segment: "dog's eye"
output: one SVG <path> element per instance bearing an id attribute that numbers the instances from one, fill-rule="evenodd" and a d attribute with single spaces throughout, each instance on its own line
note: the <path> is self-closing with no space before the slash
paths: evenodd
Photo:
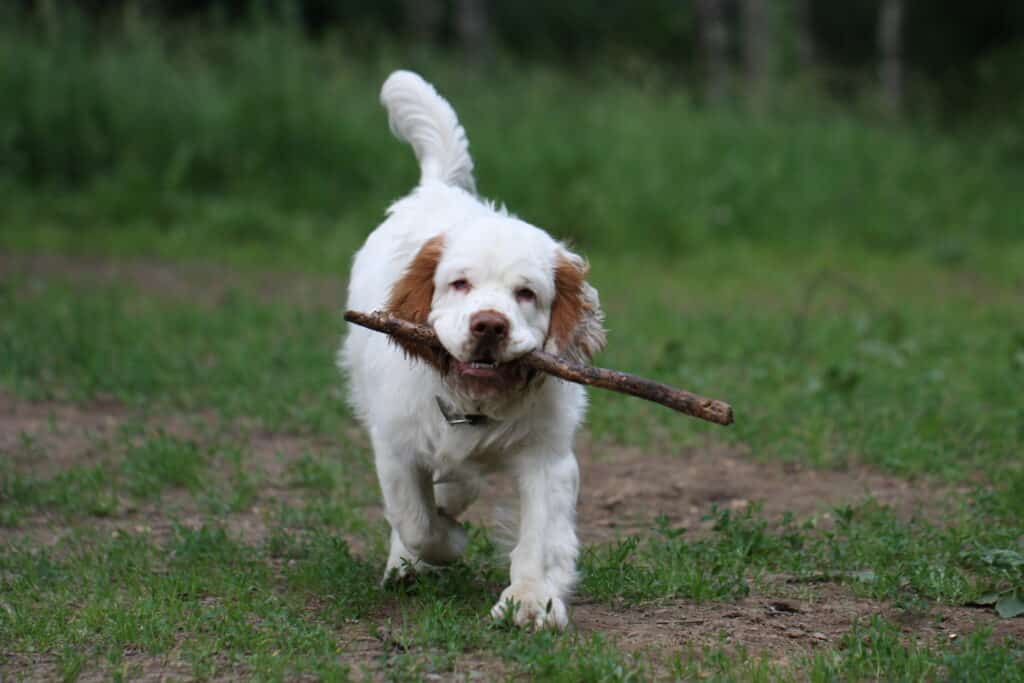
<path id="1" fill-rule="evenodd" d="M 516 299 L 521 303 L 532 303 L 536 301 L 536 295 L 534 291 L 528 288 L 523 287 L 516 290 L 515 295 Z"/>
<path id="2" fill-rule="evenodd" d="M 464 293 L 470 290 L 471 286 L 468 280 L 463 278 L 460 278 L 450 283 L 450 287 L 455 291 Z"/>

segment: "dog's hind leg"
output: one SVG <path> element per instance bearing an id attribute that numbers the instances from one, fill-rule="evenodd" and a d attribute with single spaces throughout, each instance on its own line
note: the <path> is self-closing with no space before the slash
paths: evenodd
<path id="1" fill-rule="evenodd" d="M 458 477 L 452 477 L 440 482 L 435 481 L 434 492 L 437 507 L 447 515 L 454 518 L 462 514 L 479 496 L 482 486 L 482 482 L 479 476 L 474 473 L 459 473 Z"/>

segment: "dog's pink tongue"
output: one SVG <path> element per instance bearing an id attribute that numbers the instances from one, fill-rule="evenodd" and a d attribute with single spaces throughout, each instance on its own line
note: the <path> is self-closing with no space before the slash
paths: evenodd
<path id="1" fill-rule="evenodd" d="M 459 374 L 473 377 L 489 379 L 499 377 L 500 372 L 497 366 L 488 367 L 460 361 L 456 361 L 456 367 Z"/>

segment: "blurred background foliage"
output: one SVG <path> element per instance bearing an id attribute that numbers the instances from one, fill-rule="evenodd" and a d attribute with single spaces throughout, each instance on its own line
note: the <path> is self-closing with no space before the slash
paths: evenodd
<path id="1" fill-rule="evenodd" d="M 0 10 L 0 230 L 4 244 L 109 243 L 112 226 L 159 233 L 165 239 L 312 245 L 336 266 L 376 223 L 386 202 L 406 192 L 417 176 L 413 161 L 391 140 L 376 98 L 380 81 L 394 67 L 419 69 L 452 100 L 468 130 L 483 193 L 506 202 L 525 217 L 590 249 L 643 251 L 668 256 L 711 240 L 800 245 L 825 241 L 898 251 L 926 244 L 942 259 L 957 261 L 976 244 L 1000 244 L 1020 236 L 1024 201 L 1024 4 L 1010 0 L 975 2 L 907 0 L 729 0 L 543 3 L 502 0 L 307 0 L 232 2 L 221 0 L 20 0 Z"/>
<path id="2" fill-rule="evenodd" d="M 641 79 L 655 67 L 689 87 L 700 87 L 715 58 L 745 77 L 748 92 L 754 79 L 814 79 L 824 93 L 841 100 L 871 90 L 882 63 L 894 48 L 907 84 L 904 103 L 909 110 L 956 119 L 968 115 L 1000 115 L 987 106 L 1021 99 L 1024 50 L 1024 5 L 1014 0 L 842 0 L 834 3 L 811 0 L 673 0 L 545 2 L 496 0 L 17 0 L 7 14 L 40 25 L 51 33 L 70 21 L 87 22 L 104 34 L 130 21 L 146 18 L 167 27 L 221 29 L 260 22 L 287 23 L 303 35 L 321 43 L 341 40 L 356 53 L 374 51 L 382 38 L 459 52 L 475 61 L 487 62 L 500 54 L 531 62 L 570 68 L 577 74 L 606 69 Z M 895 24 L 895 45 L 886 45 L 886 24 Z M 741 94 L 743 84 L 736 83 L 734 95 Z"/>

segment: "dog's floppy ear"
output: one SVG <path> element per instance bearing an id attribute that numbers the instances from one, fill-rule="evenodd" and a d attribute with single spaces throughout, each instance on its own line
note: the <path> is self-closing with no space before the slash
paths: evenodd
<path id="1" fill-rule="evenodd" d="M 430 313 L 434 291 L 434 275 L 442 254 L 444 241 L 442 235 L 437 235 L 424 243 L 410 263 L 402 277 L 393 285 L 386 308 L 387 312 L 406 320 L 419 324 L 426 324 Z"/>
<path id="2" fill-rule="evenodd" d="M 596 289 L 586 281 L 588 266 L 584 258 L 561 248 L 555 263 L 554 275 L 555 293 L 552 305 L 546 350 L 576 362 L 587 362 L 605 346 L 606 338 L 603 326 L 604 316 Z"/>
<path id="3" fill-rule="evenodd" d="M 387 312 L 405 320 L 423 325 L 428 323 L 435 288 L 434 283 L 434 275 L 442 255 L 444 244 L 443 235 L 437 235 L 424 243 L 406 269 L 404 274 L 392 287 L 388 302 L 384 308 Z M 409 355 L 421 358 L 442 369 L 445 360 L 445 354 L 392 338 Z"/>

